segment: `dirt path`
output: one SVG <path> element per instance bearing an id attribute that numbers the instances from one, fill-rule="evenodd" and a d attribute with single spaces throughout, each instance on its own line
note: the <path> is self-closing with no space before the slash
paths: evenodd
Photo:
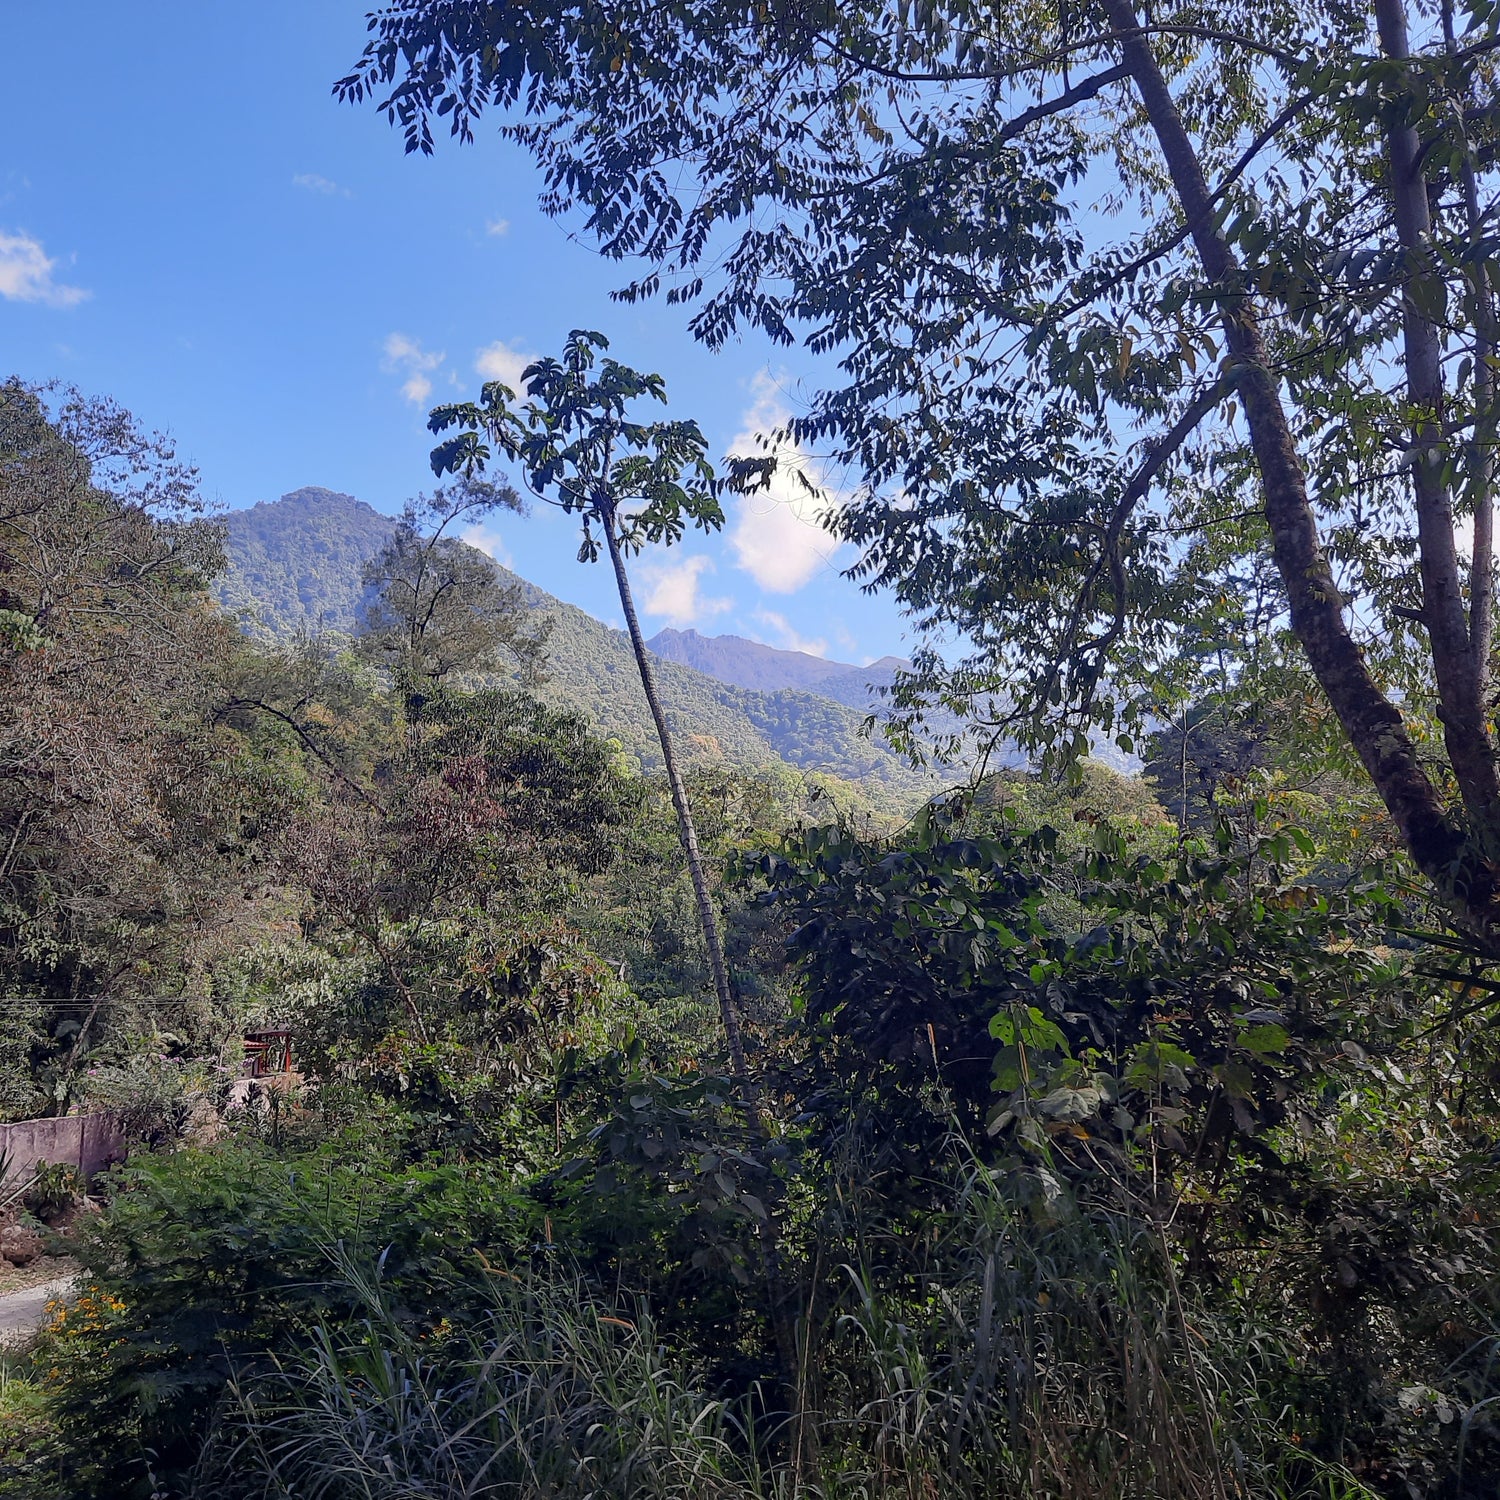
<path id="1" fill-rule="evenodd" d="M 66 1276 L 5 1293 L 0 1294 L 0 1344 L 14 1344 L 27 1338 L 39 1328 L 44 1320 L 46 1304 L 49 1300 L 66 1294 L 73 1287 L 73 1277 Z"/>

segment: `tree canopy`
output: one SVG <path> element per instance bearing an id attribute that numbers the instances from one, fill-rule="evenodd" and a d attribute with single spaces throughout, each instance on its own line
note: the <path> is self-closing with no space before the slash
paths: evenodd
<path id="1" fill-rule="evenodd" d="M 185 951 L 220 921 L 220 883 L 233 884 L 261 789 L 211 723 L 214 675 L 235 650 L 232 625 L 212 615 L 203 580 L 219 563 L 218 530 L 202 515 L 193 472 L 114 403 L 10 382 L 0 385 L 0 983 L 35 1006 L 153 984 L 180 972 Z"/>
<path id="2" fill-rule="evenodd" d="M 388 543 L 365 567 L 362 580 L 373 593 L 361 616 L 360 652 L 387 665 L 411 687 L 440 685 L 454 673 L 494 668 L 507 658 L 520 665 L 523 680 L 532 680 L 541 669 L 547 630 L 534 624 L 518 586 L 503 584 L 490 560 L 452 532 L 499 508 L 519 510 L 522 502 L 512 489 L 475 480 L 456 484 L 408 503 Z"/>
<path id="3" fill-rule="evenodd" d="M 940 692 L 1033 747 L 1080 752 L 1092 734 L 1135 735 L 1207 643 L 1232 644 L 1244 693 L 1310 672 L 1421 868 L 1444 893 L 1455 918 L 1493 951 L 1499 914 L 1500 798 L 1490 701 L 1493 334 L 1494 9 L 1481 1 L 1408 20 L 1401 0 L 1368 6 L 1214 3 L 1137 12 L 1126 0 L 988 7 L 962 0 L 798 6 L 754 0 L 542 7 L 413 0 L 375 12 L 365 54 L 339 90 L 383 107 L 415 150 L 431 150 L 437 123 L 464 140 L 491 106 L 542 164 L 547 209 L 576 216 L 605 254 L 643 263 L 621 293 L 688 305 L 693 334 L 715 347 L 750 327 L 832 359 L 836 375 L 789 424 L 788 437 L 823 449 L 855 482 L 835 524 L 861 548 L 860 574 L 971 648 L 955 671 L 928 653 L 908 697 Z"/>

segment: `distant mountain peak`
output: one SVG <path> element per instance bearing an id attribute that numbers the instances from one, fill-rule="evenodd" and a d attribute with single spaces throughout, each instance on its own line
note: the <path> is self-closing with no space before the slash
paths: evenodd
<path id="1" fill-rule="evenodd" d="M 251 629 L 260 634 L 282 634 L 299 630 L 352 632 L 364 597 L 363 567 L 389 540 L 395 521 L 353 496 L 318 486 L 304 486 L 275 499 L 224 516 L 229 569 L 216 588 L 221 604 L 248 617 Z"/>
<path id="2" fill-rule="evenodd" d="M 374 520 L 388 530 L 394 523 L 393 518 L 376 511 L 373 507 L 350 494 L 315 485 L 309 485 L 287 492 L 277 499 L 260 501 L 243 511 L 230 512 L 230 517 L 257 512 L 275 512 L 283 517 L 298 512 L 317 511 L 363 521 Z"/>
<path id="3" fill-rule="evenodd" d="M 666 627 L 646 643 L 658 655 L 667 655 L 673 648 L 694 649 L 722 649 L 761 655 L 767 654 L 779 658 L 794 658 L 813 663 L 825 663 L 832 668 L 844 668 L 852 664 L 835 662 L 809 652 L 773 647 L 765 643 L 732 634 L 705 636 L 693 628 L 682 630 Z"/>

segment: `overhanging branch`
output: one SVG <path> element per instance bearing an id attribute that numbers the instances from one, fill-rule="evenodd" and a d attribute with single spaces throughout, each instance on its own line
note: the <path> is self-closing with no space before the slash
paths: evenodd
<path id="1" fill-rule="evenodd" d="M 1125 486 L 1103 531 L 1100 552 L 1083 580 L 1047 678 L 1044 698 L 1049 696 L 1061 675 L 1064 662 L 1085 648 L 1091 656 L 1086 707 L 1102 674 L 1105 657 L 1124 629 L 1128 591 L 1120 545 L 1126 523 L 1148 492 L 1158 474 L 1208 415 L 1227 396 L 1232 385 L 1231 377 L 1221 377 L 1210 384 L 1189 403 L 1169 430 L 1150 443 L 1146 455 Z M 1110 572 L 1113 591 L 1113 616 L 1110 624 L 1100 636 L 1080 646 L 1079 635 L 1105 568 Z"/>

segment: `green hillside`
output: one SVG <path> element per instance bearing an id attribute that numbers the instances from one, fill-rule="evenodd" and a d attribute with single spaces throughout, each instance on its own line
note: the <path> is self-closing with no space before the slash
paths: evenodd
<path id="1" fill-rule="evenodd" d="M 276 637 L 312 629 L 350 633 L 356 626 L 361 598 L 360 568 L 385 542 L 394 523 L 355 498 L 312 486 L 228 516 L 226 546 L 230 566 L 217 588 L 221 603 L 242 613 L 250 630 Z M 759 767 L 783 761 L 803 771 L 822 771 L 863 783 L 874 799 L 888 805 L 911 804 L 929 792 L 930 782 L 862 733 L 864 715 L 858 709 L 814 693 L 789 690 L 762 692 L 723 682 L 678 661 L 658 659 L 660 684 L 669 715 L 689 760 Z M 659 762 L 654 730 L 625 635 L 496 565 L 503 580 L 517 584 L 529 605 L 552 619 L 544 697 L 578 708 L 648 768 Z"/>
<path id="2" fill-rule="evenodd" d="M 353 631 L 363 593 L 361 568 L 384 544 L 394 526 L 392 520 L 350 496 L 312 485 L 228 515 L 226 548 L 231 565 L 215 590 L 222 605 L 241 615 L 251 633 L 284 636 L 300 631 Z"/>
<path id="3" fill-rule="evenodd" d="M 904 661 L 890 655 L 864 666 L 830 660 L 799 651 L 780 649 L 734 635 L 706 637 L 695 631 L 666 628 L 651 638 L 648 644 L 656 655 L 688 665 L 721 681 L 760 691 L 794 690 L 807 692 L 864 710 L 880 705 L 879 688 L 890 686 Z"/>

